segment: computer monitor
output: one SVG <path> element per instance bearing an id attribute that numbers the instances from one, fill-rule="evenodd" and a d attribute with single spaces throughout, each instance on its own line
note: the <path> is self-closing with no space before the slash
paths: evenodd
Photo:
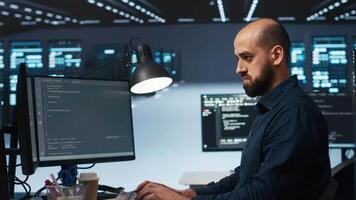
<path id="1" fill-rule="evenodd" d="M 131 104 L 131 100 L 128 81 L 116 81 L 73 78 L 53 77 L 31 77 L 32 86 L 33 102 L 32 106 L 35 113 L 36 123 L 36 134 L 39 166 L 46 166 L 69 165 L 88 163 L 110 162 L 114 161 L 131 160 L 135 159 Z"/>
<path id="2" fill-rule="evenodd" d="M 5 58 L 5 52 L 3 44 L 4 43 L 0 41 L 0 93 L 3 93 L 4 91 L 4 73 L 5 65 L 5 61 L 4 56 Z M 2 99 L 1 101 L 2 103 L 0 104 L 3 104 Z"/>
<path id="3" fill-rule="evenodd" d="M 356 92 L 356 36 L 354 37 L 353 46 L 353 88 L 355 94 Z"/>
<path id="4" fill-rule="evenodd" d="M 124 44 L 114 43 L 106 43 L 101 44 L 94 44 L 91 52 L 91 56 L 88 59 L 88 64 L 89 70 L 93 68 L 111 63 L 103 70 L 96 70 L 92 77 L 104 79 L 109 79 L 128 80 L 131 72 L 130 66 L 126 65 L 124 60 L 130 60 L 129 55 L 128 46 Z M 121 59 L 121 67 L 117 67 L 119 62 L 111 62 L 118 59 Z"/>
<path id="5" fill-rule="evenodd" d="M 181 56 L 179 52 L 180 51 L 161 49 L 156 49 L 152 52 L 153 54 L 153 60 L 155 63 L 160 65 L 167 71 L 174 81 L 180 81 L 181 79 L 181 67 L 180 60 Z M 132 75 L 136 68 L 137 61 L 138 58 L 135 52 L 131 52 L 131 75 Z"/>
<path id="6" fill-rule="evenodd" d="M 5 79 L 4 75 L 5 67 L 5 60 L 4 58 L 5 52 L 3 44 L 4 43 L 0 41 L 0 126 L 2 126 L 3 118 L 2 118 L 4 103 L 5 103 L 3 99 L 4 93 L 4 87 L 5 83 L 4 79 Z"/>
<path id="7" fill-rule="evenodd" d="M 43 61 L 43 50 L 41 41 L 11 41 L 10 44 L 10 54 L 9 85 L 9 106 L 16 106 L 16 88 L 18 71 L 20 63 L 26 63 L 28 68 L 31 72 L 31 75 L 43 75 L 44 66 Z"/>
<path id="8" fill-rule="evenodd" d="M 329 131 L 329 146 L 332 148 L 354 148 L 355 146 L 354 140 L 355 124 L 354 126 L 355 111 L 353 108 L 353 99 L 354 97 L 352 93 L 339 93 L 319 92 L 311 92 L 309 95 L 319 107 L 322 113 L 326 119 L 328 123 Z"/>
<path id="9" fill-rule="evenodd" d="M 306 61 L 306 54 L 305 43 L 303 42 L 293 42 L 291 43 L 290 60 L 290 71 L 291 75 L 296 75 L 298 79 L 299 84 L 301 87 L 305 87 L 307 83 L 306 72 L 305 73 Z"/>
<path id="10" fill-rule="evenodd" d="M 202 134 L 202 151 L 227 151 L 242 150 L 246 142 L 254 119 L 257 113 L 255 109 L 255 105 L 257 102 L 257 98 L 253 98 L 249 97 L 245 94 L 201 94 L 201 112 Z"/>
<path id="11" fill-rule="evenodd" d="M 48 76 L 63 76 L 69 77 L 77 76 L 81 72 L 82 60 L 83 49 L 82 49 L 80 40 L 49 40 L 48 43 Z"/>
<path id="12" fill-rule="evenodd" d="M 181 80 L 181 76 L 180 57 L 180 53 L 177 51 L 162 49 L 157 49 L 159 50 L 155 50 L 153 55 L 155 63 L 156 63 L 163 66 L 165 69 L 170 75 L 173 79 L 174 81 L 178 81 Z"/>
<path id="13" fill-rule="evenodd" d="M 318 90 L 322 92 L 326 91 L 332 93 L 349 92 L 348 64 L 347 55 L 347 41 L 345 36 L 317 36 L 313 37 L 312 52 L 312 90 Z"/>

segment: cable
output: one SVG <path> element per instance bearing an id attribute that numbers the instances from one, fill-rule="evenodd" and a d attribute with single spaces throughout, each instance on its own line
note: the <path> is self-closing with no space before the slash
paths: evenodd
<path id="1" fill-rule="evenodd" d="M 37 191 L 36 192 L 34 195 L 34 197 L 35 197 L 39 196 L 42 191 L 46 189 L 45 185 L 44 187 L 41 188 Z"/>
<path id="2" fill-rule="evenodd" d="M 21 163 L 17 164 L 16 163 L 15 167 L 18 167 L 22 165 Z M 9 168 L 9 165 L 7 165 L 7 168 Z"/>
<path id="3" fill-rule="evenodd" d="M 41 188 L 37 191 L 36 192 L 34 195 L 34 197 L 36 197 L 40 195 L 42 191 L 46 189 L 46 186 L 45 186 Z M 56 179 L 58 182 L 59 178 L 59 177 L 57 177 Z M 51 185 L 53 185 L 53 182 L 51 182 Z"/>
<path id="4" fill-rule="evenodd" d="M 84 167 L 79 167 L 78 165 L 77 169 L 89 169 L 95 166 L 96 163 L 91 164 L 90 166 Z"/>
<path id="5" fill-rule="evenodd" d="M 27 183 L 25 182 L 28 180 L 29 176 L 27 175 L 25 179 L 26 180 L 21 181 L 23 180 L 21 180 L 17 177 L 15 177 L 15 181 L 14 184 L 17 185 L 21 185 L 23 188 L 26 194 L 24 198 L 25 199 L 31 196 L 30 194 L 31 192 L 31 186 Z"/>
<path id="6" fill-rule="evenodd" d="M 29 177 L 29 175 L 27 175 L 25 179 L 26 180 L 21 181 L 23 180 L 21 180 L 17 177 L 15 177 L 16 181 L 20 182 L 21 183 L 26 183 Z"/>

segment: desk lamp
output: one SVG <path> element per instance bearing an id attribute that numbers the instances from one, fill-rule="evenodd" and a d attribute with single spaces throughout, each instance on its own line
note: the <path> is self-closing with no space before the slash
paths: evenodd
<path id="1" fill-rule="evenodd" d="M 154 62 L 150 47 L 146 44 L 141 42 L 141 40 L 137 37 L 132 37 L 130 40 L 130 45 L 131 49 L 135 51 L 138 57 L 137 67 L 131 77 L 130 84 L 131 85 L 130 92 L 137 94 L 145 94 L 155 92 L 164 88 L 168 87 L 173 81 L 168 72 L 162 67 Z M 105 64 L 94 68 L 79 75 L 80 78 L 94 72 L 103 71 L 113 64 L 117 62 L 122 62 L 125 58 L 119 58 L 109 62 Z M 134 46 L 133 42 L 135 39 L 138 40 L 138 44 Z"/>

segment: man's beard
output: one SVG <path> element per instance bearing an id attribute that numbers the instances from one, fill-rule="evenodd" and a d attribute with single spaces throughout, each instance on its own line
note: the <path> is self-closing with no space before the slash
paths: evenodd
<path id="1" fill-rule="evenodd" d="M 249 97 L 252 97 L 261 96 L 268 92 L 270 89 L 273 77 L 273 70 L 271 65 L 267 64 L 264 67 L 262 72 L 261 72 L 260 76 L 256 77 L 256 79 L 255 80 L 251 80 L 251 84 L 247 85 L 248 84 L 243 84 L 243 87 L 246 93 Z"/>

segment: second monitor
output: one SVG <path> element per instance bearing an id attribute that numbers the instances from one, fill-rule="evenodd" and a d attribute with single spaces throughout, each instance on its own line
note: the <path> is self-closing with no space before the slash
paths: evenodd
<path id="1" fill-rule="evenodd" d="M 242 150 L 246 142 L 254 119 L 256 115 L 255 105 L 258 99 L 249 97 L 245 94 L 203 94 L 201 97 L 201 111 L 202 129 L 203 151 L 221 151 Z"/>

